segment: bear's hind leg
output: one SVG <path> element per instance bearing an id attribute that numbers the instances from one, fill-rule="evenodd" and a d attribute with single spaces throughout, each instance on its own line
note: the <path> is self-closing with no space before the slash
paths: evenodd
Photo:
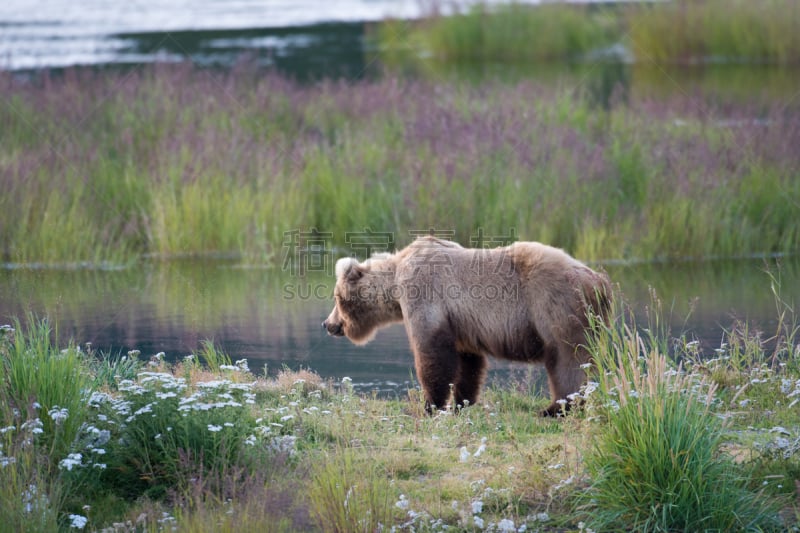
<path id="1" fill-rule="evenodd" d="M 465 353 L 460 353 L 460 366 L 457 381 L 455 385 L 454 400 L 455 405 L 463 407 L 467 405 L 473 405 L 477 403 L 486 375 L 487 367 L 487 359 L 484 355 Z"/>

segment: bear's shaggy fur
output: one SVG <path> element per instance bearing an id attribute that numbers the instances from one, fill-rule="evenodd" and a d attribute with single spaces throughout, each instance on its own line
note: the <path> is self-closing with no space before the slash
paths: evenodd
<path id="1" fill-rule="evenodd" d="M 390 323 L 404 322 L 414 355 L 416 372 L 422 386 L 428 411 L 445 407 L 452 391 L 456 405 L 475 404 L 485 379 L 488 355 L 515 361 L 543 363 L 547 372 L 552 402 L 543 415 L 557 415 L 563 407 L 557 403 L 578 390 L 586 378 L 582 366 L 591 359 L 586 349 L 587 310 L 606 318 L 611 290 L 606 276 L 591 269 L 559 249 L 535 242 L 517 242 L 507 247 L 489 250 L 464 248 L 454 242 L 424 236 L 395 254 L 380 254 L 362 263 L 352 258 L 341 258 L 336 265 L 335 307 L 323 324 L 331 336 L 346 336 L 355 344 L 365 344 L 373 338 L 377 329 Z"/>

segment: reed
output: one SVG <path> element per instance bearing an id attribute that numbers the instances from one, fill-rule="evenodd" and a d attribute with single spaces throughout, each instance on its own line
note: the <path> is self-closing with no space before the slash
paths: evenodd
<path id="1" fill-rule="evenodd" d="M 635 57 L 641 62 L 676 63 L 732 62 L 769 62 L 785 64 L 796 64 L 800 59 L 800 40 L 797 31 L 800 26 L 800 7 L 792 0 L 770 0 L 759 2 L 749 2 L 745 0 L 713 0 L 701 2 L 679 0 L 672 2 L 631 6 L 626 13 L 629 42 Z"/>
<path id="2" fill-rule="evenodd" d="M 796 251 L 800 244 L 797 209 L 800 199 L 798 106 L 775 101 L 742 103 L 736 106 L 703 102 L 686 95 L 657 100 L 635 99 L 600 109 L 579 93 L 560 92 L 528 82 L 467 86 L 452 82 L 385 78 L 377 81 L 331 82 L 300 86 L 279 77 L 197 71 L 183 66 L 159 66 L 126 74 L 77 72 L 31 82 L 3 79 L 13 106 L 0 109 L 6 127 L 0 134 L 4 164 L 0 173 L 0 244 L 4 261 L 18 263 L 76 264 L 126 263 L 142 256 L 230 255 L 252 262 L 281 263 L 287 254 L 287 232 L 314 228 L 330 234 L 329 248 L 347 249 L 346 233 L 368 229 L 393 233 L 398 248 L 411 240 L 413 230 L 441 229 L 466 245 L 482 230 L 487 235 L 516 234 L 519 239 L 541 240 L 564 248 L 583 259 L 701 257 Z"/>
<path id="3" fill-rule="evenodd" d="M 610 45 L 623 45 L 639 64 L 750 63 L 796 64 L 800 59 L 800 9 L 793 0 L 768 0 L 757 2 L 742 0 L 714 0 L 699 2 L 691 0 L 676 0 L 668 2 L 639 2 L 616 5 L 577 6 L 566 2 L 554 2 L 536 6 L 514 3 L 492 6 L 482 4 L 445 16 L 437 8 L 418 22 L 389 20 L 381 22 L 374 36 L 382 51 L 382 59 L 390 65 L 408 68 L 422 56 L 432 57 L 441 62 L 507 62 L 594 61 L 617 57 L 608 55 Z"/>
<path id="4" fill-rule="evenodd" d="M 421 43 L 423 49 L 430 51 L 437 58 L 452 61 L 540 61 L 577 59 L 591 51 L 614 43 L 609 20 L 600 11 L 583 6 L 560 4 L 547 4 L 539 6 L 527 6 L 523 4 L 512 3 L 506 5 L 491 7 L 479 4 L 454 15 L 432 17 L 423 21 L 417 30 L 421 34 L 417 38 L 413 35 L 408 39 Z"/>

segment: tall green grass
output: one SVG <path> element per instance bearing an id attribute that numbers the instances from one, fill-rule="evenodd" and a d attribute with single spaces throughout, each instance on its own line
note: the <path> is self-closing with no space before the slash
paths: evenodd
<path id="1" fill-rule="evenodd" d="M 367 533 L 384 529 L 396 521 L 400 511 L 395 506 L 394 492 L 389 482 L 380 470 L 379 466 L 368 461 L 364 464 L 357 464 L 351 449 L 343 448 L 331 456 L 320 458 L 320 463 L 314 474 L 309 497 L 313 513 L 321 530 L 334 533 L 362 532 Z"/>
<path id="2" fill-rule="evenodd" d="M 53 344 L 49 322 L 29 316 L 30 329 L 24 330 L 17 321 L 10 339 L 0 339 L 0 382 L 2 386 L 3 403 L 14 416 L 4 422 L 24 424 L 26 416 L 40 421 L 41 431 L 35 439 L 47 453 L 48 459 L 54 469 L 59 459 L 65 456 L 78 437 L 89 411 L 85 401 L 92 379 L 85 362 L 85 355 L 74 345 L 61 350 Z"/>
<path id="3" fill-rule="evenodd" d="M 624 45 L 638 64 L 660 63 L 754 62 L 760 63 L 795 64 L 800 60 L 800 7 L 792 0 L 712 0 L 706 1 L 677 0 L 666 2 L 635 2 L 618 5 L 579 6 L 565 2 L 556 2 L 535 6 L 514 3 L 491 6 L 478 4 L 465 11 L 444 15 L 435 10 L 422 20 L 413 22 L 390 20 L 381 23 L 374 34 L 382 50 L 382 59 L 392 66 L 411 66 L 421 56 L 448 62 L 530 62 L 594 60 L 603 56 L 599 53 L 614 43 Z"/>
<path id="4" fill-rule="evenodd" d="M 602 12 L 583 6 L 560 4 L 548 4 L 537 6 L 512 3 L 499 6 L 475 5 L 461 12 L 446 16 L 434 15 L 417 24 L 409 24 L 397 21 L 389 21 L 379 34 L 379 41 L 391 48 L 407 43 L 433 54 L 436 58 L 451 61 L 534 61 L 576 59 L 589 52 L 613 43 L 612 19 L 604 16 Z"/>
<path id="5" fill-rule="evenodd" d="M 744 104 L 732 109 L 716 103 L 700 104 L 686 96 L 661 101 L 639 100 L 601 110 L 578 93 L 562 93 L 529 83 L 465 86 L 457 83 L 387 78 L 377 81 L 300 86 L 274 76 L 257 78 L 248 73 L 223 74 L 160 66 L 123 75 L 78 72 L 41 82 L 6 81 L 14 108 L 0 108 L 5 127 L 0 133 L 0 155 L 6 163 L 0 175 L 0 245 L 4 261 L 15 263 L 123 263 L 148 254 L 165 257 L 205 254 L 245 257 L 250 261 L 285 264 L 287 232 L 314 228 L 332 235 L 327 248 L 347 249 L 346 233 L 369 229 L 394 233 L 396 247 L 410 242 L 412 230 L 435 228 L 453 232 L 465 244 L 482 229 L 486 235 L 504 235 L 514 229 L 519 239 L 542 240 L 569 250 L 583 259 L 734 256 L 798 250 L 799 239 L 797 207 L 800 196 L 796 144 L 800 135 L 796 106 L 775 102 Z"/>
<path id="6" fill-rule="evenodd" d="M 666 340 L 660 323 L 651 323 L 643 335 L 621 315 L 614 324 L 597 323 L 590 347 L 598 370 L 594 406 L 605 421 L 585 459 L 591 482 L 587 492 L 579 497 L 588 527 L 599 531 L 616 530 L 637 531 L 778 530 L 782 528 L 776 500 L 761 492 L 750 489 L 750 477 L 722 451 L 727 437 L 725 424 L 715 411 L 717 385 L 670 362 Z"/>
<path id="7" fill-rule="evenodd" d="M 673 63 L 723 62 L 772 62 L 786 64 L 796 64 L 800 59 L 800 6 L 792 0 L 767 0 L 755 2 L 744 0 L 710 0 L 699 2 L 688 0 L 678 0 L 670 2 L 636 5 L 626 9 L 629 43 L 636 58 L 642 62 Z"/>

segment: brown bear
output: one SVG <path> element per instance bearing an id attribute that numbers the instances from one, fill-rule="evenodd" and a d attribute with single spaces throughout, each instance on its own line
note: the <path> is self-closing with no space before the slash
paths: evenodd
<path id="1" fill-rule="evenodd" d="M 417 376 L 422 386 L 428 412 L 445 407 L 452 391 L 456 407 L 476 403 L 485 378 L 488 355 L 513 361 L 543 363 L 547 372 L 552 402 L 542 415 L 557 415 L 563 408 L 559 401 L 578 391 L 585 379 L 583 365 L 591 359 L 586 347 L 589 310 L 601 317 L 607 317 L 611 292 L 608 278 L 584 265 L 559 249 L 536 242 L 517 242 L 507 247 L 492 249 L 467 249 L 453 242 L 424 236 L 395 254 L 378 254 L 362 263 L 353 258 L 341 258 L 336 264 L 335 307 L 322 325 L 331 336 L 345 336 L 359 346 L 370 341 L 379 327 L 403 321 L 413 351 Z"/>

